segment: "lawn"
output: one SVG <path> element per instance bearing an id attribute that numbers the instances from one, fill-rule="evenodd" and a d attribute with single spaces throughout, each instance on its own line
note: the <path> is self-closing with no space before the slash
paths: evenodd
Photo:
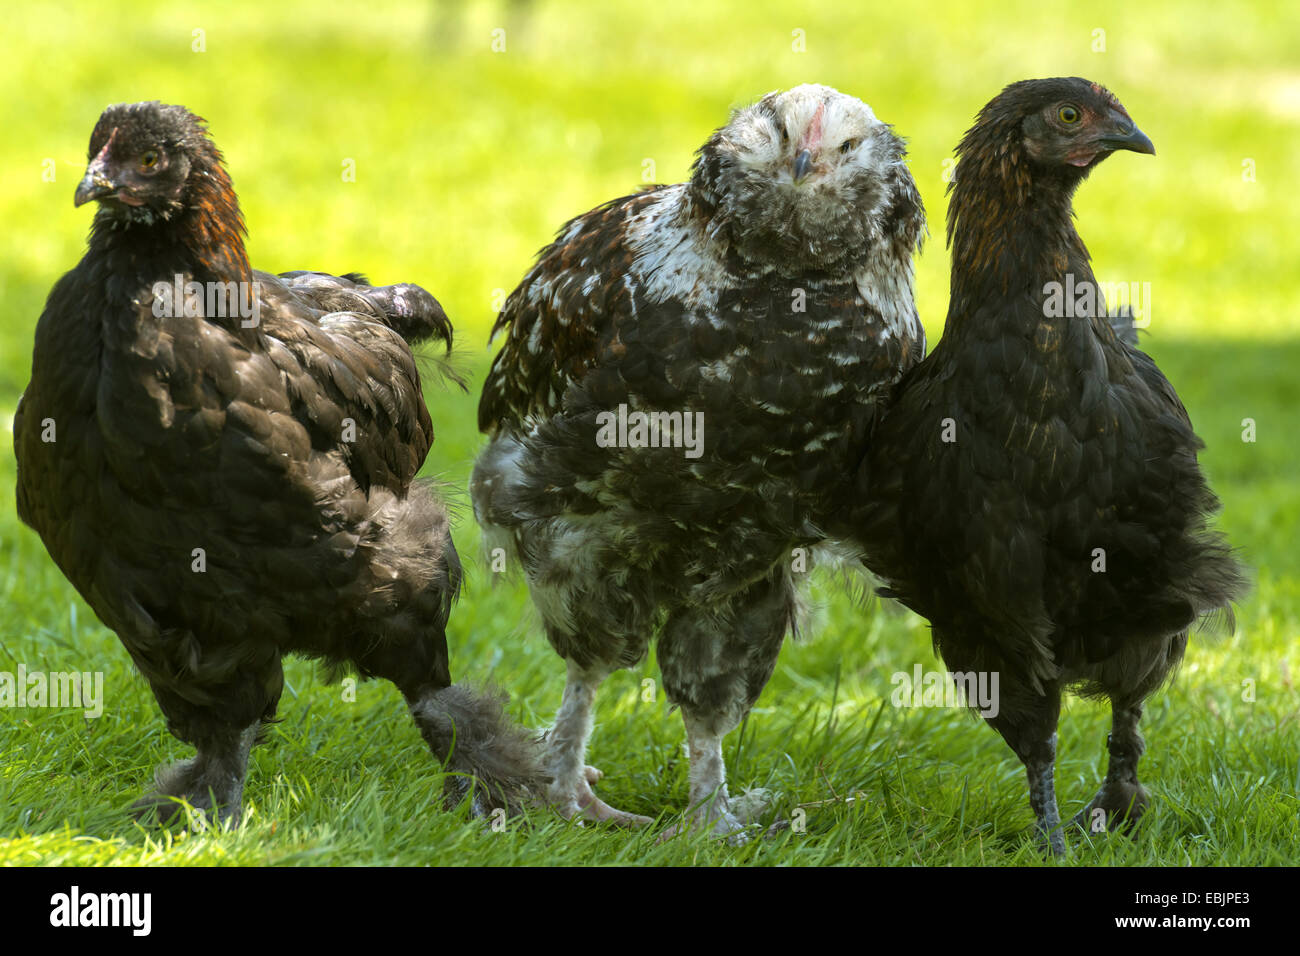
<path id="1" fill-rule="evenodd" d="M 744 846 L 572 826 L 541 810 L 499 832 L 437 806 L 442 776 L 390 685 L 328 686 L 310 661 L 289 662 L 280 722 L 251 760 L 240 831 L 144 831 L 125 812 L 157 764 L 189 753 L 166 732 L 150 692 L 113 634 L 101 626 L 15 515 L 9 427 L 29 370 L 33 328 L 51 284 L 81 256 L 91 212 L 71 205 L 92 124 L 106 103 L 146 99 L 184 103 L 207 118 L 241 197 L 256 267 L 367 272 L 376 282 L 415 281 L 434 291 L 454 321 L 471 392 L 427 390 L 438 439 L 424 471 L 445 480 L 458 507 L 457 543 L 471 571 L 451 628 L 453 673 L 508 688 L 514 717 L 543 728 L 558 705 L 564 668 L 543 637 L 521 584 L 489 574 L 463 490 L 478 447 L 474 413 L 494 310 L 563 220 L 644 183 L 685 179 L 694 151 L 734 107 L 772 89 L 817 80 L 861 97 L 910 140 L 910 162 L 928 208 L 932 235 L 918 264 L 920 314 L 937 342 L 946 305 L 948 261 L 943 241 L 946 160 L 979 107 L 1008 82 L 1029 76 L 1082 75 L 1110 86 L 1158 148 L 1157 156 L 1118 155 L 1084 185 L 1075 207 L 1101 280 L 1151 283 L 1147 348 L 1175 383 L 1208 447 L 1201 458 L 1224 504 L 1221 524 L 1255 575 L 1232 638 L 1194 638 L 1177 682 L 1148 702 L 1143 779 L 1155 799 L 1140 837 L 1075 838 L 1065 864 L 1294 864 L 1300 835 L 1300 652 L 1300 411 L 1300 191 L 1300 9 L 1279 5 L 1096 5 L 1086 18 L 1034 0 L 982 10 L 969 3 L 889 4 L 867 13 L 828 3 L 790 11 L 778 3 L 381 3 L 361 14 L 309 4 L 100 2 L 10 8 L 0 58 L 6 101 L 0 157 L 0 425 L 0 669 L 103 672 L 103 716 L 68 709 L 0 708 L 0 864 L 1039 864 L 1022 767 L 996 735 L 959 709 L 894 707 L 892 674 L 938 668 L 924 621 L 890 605 L 855 603 L 836 579 L 815 575 L 808 637 L 785 647 L 774 678 L 726 750 L 733 792 L 763 786 L 798 827 Z M 682 722 L 664 700 L 653 659 L 605 683 L 590 758 L 608 774 L 599 791 L 613 805 L 669 820 L 687 804 Z M 1108 710 L 1076 699 L 1063 714 L 1056 782 L 1064 816 L 1081 808 L 1104 774 Z"/>

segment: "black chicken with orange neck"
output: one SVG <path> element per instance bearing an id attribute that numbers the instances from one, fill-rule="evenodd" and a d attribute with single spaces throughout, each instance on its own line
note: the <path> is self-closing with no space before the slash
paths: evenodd
<path id="1" fill-rule="evenodd" d="M 1052 777 L 1062 690 L 1112 700 L 1109 773 L 1079 822 L 1124 826 L 1138 820 L 1148 800 L 1135 772 L 1144 745 L 1137 729 L 1144 699 L 1171 674 L 1184 653 L 1188 630 L 1200 617 L 1225 609 L 1245 590 L 1242 574 L 1221 537 L 1206 526 L 1218 504 L 1196 462 L 1201 444 L 1175 391 L 1148 356 L 1122 339 L 1122 316 L 1108 316 L 1072 216 L 1071 198 L 1080 181 L 1117 149 L 1153 154 L 1153 146 L 1110 92 L 1079 77 L 1013 83 L 987 105 L 961 143 L 950 205 L 949 238 L 953 256 L 950 306 L 944 336 L 930 355 L 899 382 L 897 401 L 876 433 L 860 478 L 864 498 L 851 517 L 868 566 L 887 582 L 886 592 L 931 621 L 935 646 L 953 672 L 999 672 L 1002 700 L 989 720 L 1025 764 L 1040 838 L 1055 854 L 1065 850 Z M 1097 291 L 1088 314 L 1052 308 L 1053 283 Z"/>

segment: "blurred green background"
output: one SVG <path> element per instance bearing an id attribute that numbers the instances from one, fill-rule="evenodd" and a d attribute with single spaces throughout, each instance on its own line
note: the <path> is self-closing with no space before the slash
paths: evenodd
<path id="1" fill-rule="evenodd" d="M 1208 448 L 1202 459 L 1226 505 L 1222 524 L 1258 576 L 1233 640 L 1193 645 L 1180 682 L 1148 720 L 1151 789 L 1165 797 L 1169 847 L 1105 851 L 1140 862 L 1268 862 L 1281 849 L 1271 834 L 1295 825 L 1299 705 L 1291 676 L 1300 616 L 1299 369 L 1300 365 L 1300 6 L 1280 4 L 1092 4 L 1086 14 L 1064 2 L 843 5 L 747 3 L 378 2 L 344 10 L 313 3 L 132 3 L 105 0 L 9 7 L 0 46 L 4 98 L 0 163 L 0 583 L 0 668 L 106 669 L 111 713 L 96 723 L 58 712 L 0 712 L 0 861 L 92 861 L 60 843 L 85 831 L 128 859 L 180 859 L 103 809 L 124 805 L 146 782 L 150 764 L 185 750 L 165 736 L 146 687 L 14 514 L 10 420 L 29 373 L 32 332 L 48 289 L 82 254 L 91 210 L 72 208 L 90 131 L 105 104 L 146 99 L 183 103 L 206 118 L 228 164 L 248 222 L 250 258 L 259 269 L 364 270 L 375 282 L 414 281 L 432 290 L 454 320 L 471 393 L 428 391 L 439 438 L 425 471 L 449 481 L 462 510 L 456 540 L 473 563 L 478 537 L 461 493 L 479 442 L 473 422 L 494 310 L 565 219 L 644 184 L 684 180 L 697 148 L 734 108 L 772 89 L 819 81 L 860 97 L 910 141 L 910 162 L 929 211 L 932 237 L 919 261 L 918 303 L 933 344 L 942 332 L 949 266 L 943 241 L 945 160 L 978 109 L 1007 83 L 1030 76 L 1081 75 L 1110 87 L 1157 146 L 1157 156 L 1115 156 L 1082 187 L 1075 208 L 1101 280 L 1151 283 L 1151 325 L 1143 341 L 1179 389 Z M 886 712 L 864 737 L 894 671 L 934 665 L 923 621 L 854 606 L 823 579 L 816 640 L 788 648 L 743 744 L 729 742 L 733 773 L 812 802 L 865 785 L 897 762 L 922 795 L 851 820 L 857 842 L 831 841 L 807 862 L 1023 862 L 1018 833 L 1030 824 L 1020 769 L 995 735 L 953 712 Z M 306 845 L 319 861 L 353 861 L 367 831 L 332 830 L 362 796 L 413 790 L 427 803 L 432 769 L 389 688 L 369 690 L 371 707 L 344 707 L 304 663 L 291 669 L 279 744 L 255 755 L 248 791 L 267 817 L 299 815 L 308 831 L 291 851 L 245 842 L 242 861 L 289 860 Z M 478 564 L 453 623 L 453 672 L 495 677 L 513 692 L 518 717 L 542 726 L 558 703 L 562 666 L 541 637 L 517 583 L 493 588 Z M 609 681 L 594 747 L 616 801 L 645 814 L 685 805 L 679 720 L 640 701 L 640 680 L 658 677 L 650 664 Z M 1096 785 L 1107 714 L 1076 704 L 1062 727 L 1061 802 L 1076 809 Z M 401 839 L 379 858 L 441 862 L 450 832 L 424 819 L 428 839 Z M 792 742 L 813 724 L 842 741 L 840 754 Z M 331 782 L 294 811 L 332 746 Z M 616 860 L 628 844 L 604 835 L 593 839 Z M 224 860 L 234 843 L 191 857 Z M 1256 681 L 1257 701 L 1242 701 L 1243 680 Z M 1243 419 L 1255 421 L 1256 441 L 1242 441 Z M 533 861 L 527 844 L 501 860 Z M 789 843 L 737 853 L 790 853 Z M 989 825 L 1003 842 L 985 857 Z"/>

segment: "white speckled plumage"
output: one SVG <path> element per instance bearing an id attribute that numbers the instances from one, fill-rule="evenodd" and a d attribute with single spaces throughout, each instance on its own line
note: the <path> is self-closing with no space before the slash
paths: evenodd
<path id="1" fill-rule="evenodd" d="M 568 223 L 508 299 L 495 331 L 506 335 L 480 403 L 480 427 L 492 436 L 475 469 L 472 491 L 476 515 L 494 542 L 505 541 L 526 578 L 552 644 L 569 663 L 569 689 L 552 735 L 553 763 L 564 771 L 550 798 L 563 814 L 591 816 L 588 781 L 580 775 L 596 685 L 608 671 L 638 662 L 657 633 L 665 691 L 682 710 L 692 737 L 691 813 L 727 831 L 739 823 L 729 810 L 720 740 L 741 720 L 765 684 L 796 611 L 792 551 L 819 541 L 851 488 L 852 469 L 894 382 L 925 350 L 912 296 L 912 256 L 924 231 L 924 211 L 905 164 L 902 141 L 860 101 L 826 87 L 806 86 L 767 96 L 738 112 L 702 148 L 689 182 L 655 188 L 610 202 Z M 681 448 L 607 447 L 596 440 L 599 417 L 616 409 L 701 415 L 703 454 L 691 459 Z"/>

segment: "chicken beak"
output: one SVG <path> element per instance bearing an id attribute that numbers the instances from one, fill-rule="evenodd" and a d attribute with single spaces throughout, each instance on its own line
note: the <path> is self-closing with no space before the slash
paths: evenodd
<path id="1" fill-rule="evenodd" d="M 800 183 L 806 178 L 813 167 L 813 153 L 820 149 L 823 136 L 823 118 L 825 110 L 825 103 L 819 103 L 800 140 L 793 168 L 793 179 L 796 184 Z"/>
<path id="2" fill-rule="evenodd" d="M 88 170 L 85 176 L 77 188 L 74 197 L 74 206 L 79 207 L 90 201 L 101 199 L 113 194 L 118 189 L 115 185 L 100 173 Z"/>
<path id="3" fill-rule="evenodd" d="M 1098 139 L 1098 145 L 1107 150 L 1128 150 L 1140 153 L 1154 155 L 1155 148 L 1150 139 L 1127 117 L 1116 113 L 1111 113 L 1112 130 Z"/>
<path id="4" fill-rule="evenodd" d="M 793 176 L 795 183 L 800 183 L 807 177 L 813 165 L 812 152 L 808 149 L 803 149 L 797 154 L 793 168 Z"/>
<path id="5" fill-rule="evenodd" d="M 116 192 L 118 187 L 108 174 L 108 152 L 112 137 L 109 142 L 89 164 L 74 196 L 74 206 L 79 207 L 90 201 L 104 198 Z"/>

